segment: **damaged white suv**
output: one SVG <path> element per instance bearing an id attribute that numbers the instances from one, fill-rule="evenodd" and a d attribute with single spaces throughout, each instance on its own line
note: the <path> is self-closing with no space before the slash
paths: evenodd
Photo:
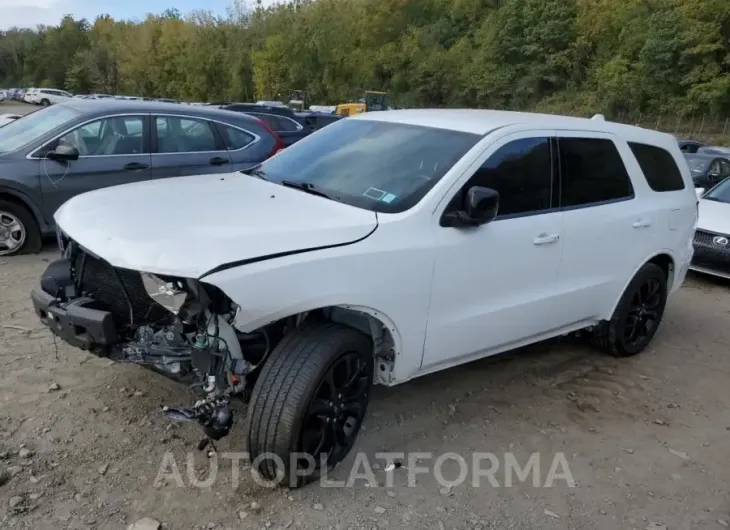
<path id="1" fill-rule="evenodd" d="M 166 408 L 171 417 L 199 421 L 212 441 L 228 434 L 232 424 L 231 398 L 241 396 L 249 402 L 246 422 L 249 453 L 263 476 L 299 486 L 341 460 L 351 449 L 364 418 L 372 384 L 395 385 L 421 375 L 559 335 L 587 329 L 597 345 L 617 356 L 633 355 L 646 348 L 661 321 L 668 295 L 680 287 L 693 254 L 692 239 L 697 219 L 697 201 L 689 171 L 673 136 L 602 120 L 475 110 L 409 110 L 368 113 L 332 124 L 245 173 L 217 174 L 139 183 L 93 191 L 70 200 L 56 214 L 63 257 L 49 266 L 32 298 L 38 316 L 57 335 L 70 344 L 114 360 L 140 364 L 201 388 L 201 400 L 187 408 Z"/>

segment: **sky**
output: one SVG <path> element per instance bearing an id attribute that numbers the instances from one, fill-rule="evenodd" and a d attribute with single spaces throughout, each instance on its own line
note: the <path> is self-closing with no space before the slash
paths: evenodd
<path id="1" fill-rule="evenodd" d="M 57 25 L 65 14 L 70 14 L 77 18 L 85 18 L 92 22 L 98 15 L 109 14 L 115 18 L 128 19 L 143 19 L 148 12 L 160 13 L 166 9 L 175 7 L 184 14 L 194 10 L 206 9 L 218 14 L 225 14 L 228 6 L 232 4 L 234 0 L 0 0 L 0 31 L 14 26 L 32 28 L 40 24 L 51 25 Z M 275 3 L 277 0 L 264 0 L 264 5 Z M 255 0 L 248 0 L 253 4 Z"/>

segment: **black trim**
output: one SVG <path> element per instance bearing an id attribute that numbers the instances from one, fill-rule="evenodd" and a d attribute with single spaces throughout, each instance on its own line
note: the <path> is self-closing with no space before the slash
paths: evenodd
<path id="1" fill-rule="evenodd" d="M 157 122 L 157 118 L 161 116 L 154 114 L 148 115 L 149 121 L 149 129 L 150 133 L 149 140 L 149 150 L 150 154 L 158 152 L 158 143 Z"/>
<path id="2" fill-rule="evenodd" d="M 148 154 L 152 153 L 152 128 L 151 124 L 152 120 L 150 114 L 148 114 L 143 116 L 143 127 L 142 132 L 143 136 L 142 140 L 143 144 L 143 153 Z"/>
<path id="3" fill-rule="evenodd" d="M 379 225 L 376 212 L 374 212 L 376 216 L 376 225 L 371 231 L 361 238 L 348 242 L 322 246 L 275 253 L 222 264 L 204 273 L 197 278 L 201 281 L 204 277 L 233 268 L 263 261 L 285 257 L 298 254 L 347 246 L 361 242 L 371 236 L 377 229 Z"/>

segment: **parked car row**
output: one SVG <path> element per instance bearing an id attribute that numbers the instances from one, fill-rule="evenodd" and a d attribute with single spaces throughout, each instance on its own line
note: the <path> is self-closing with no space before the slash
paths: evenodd
<path id="1" fill-rule="evenodd" d="M 99 102 L 71 98 L 67 102 L 34 112 L 0 128 L 0 217 L 6 229 L 0 230 L 0 255 L 39 250 L 42 236 L 54 232 L 54 214 L 61 205 L 75 195 L 99 188 L 146 180 L 199 174 L 226 173 L 246 169 L 261 163 L 284 147 L 282 141 L 261 119 L 245 114 L 208 107 L 193 107 L 174 104 L 106 99 Z"/>

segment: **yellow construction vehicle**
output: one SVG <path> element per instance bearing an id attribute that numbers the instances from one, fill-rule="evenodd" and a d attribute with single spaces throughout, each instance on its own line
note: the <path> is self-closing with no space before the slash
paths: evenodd
<path id="1" fill-rule="evenodd" d="M 387 93 L 375 91 L 366 91 L 363 98 L 357 102 L 347 103 L 337 105 L 335 114 L 342 116 L 348 116 L 360 113 L 367 112 L 386 110 L 388 109 L 388 102 Z"/>

